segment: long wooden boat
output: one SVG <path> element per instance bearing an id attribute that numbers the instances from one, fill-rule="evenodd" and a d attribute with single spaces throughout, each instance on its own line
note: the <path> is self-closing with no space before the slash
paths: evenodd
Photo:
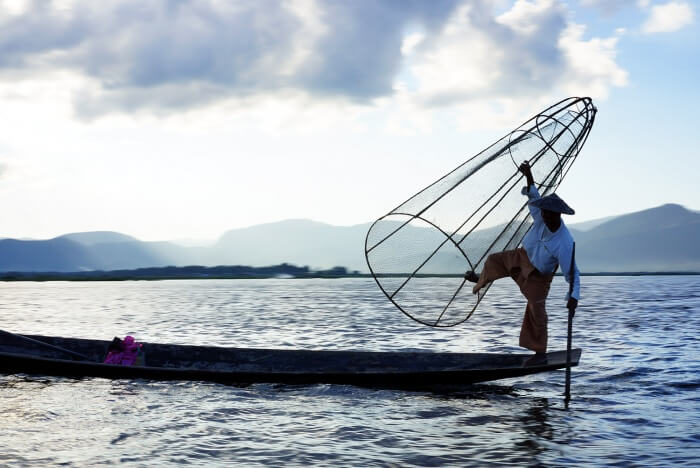
<path id="1" fill-rule="evenodd" d="M 78 377 L 98 377 L 114 379 L 190 380 L 211 381 L 232 384 L 243 384 L 264 382 L 298 384 L 327 383 L 379 387 L 402 388 L 468 384 L 523 376 L 566 367 L 566 351 L 558 351 L 539 356 L 531 354 L 513 354 L 414 352 L 387 352 L 260 349 L 144 343 L 145 365 L 123 366 L 102 363 L 110 341 L 33 335 L 18 335 L 0 331 L 0 373 L 10 374 L 15 373 Z M 581 349 L 574 349 L 571 354 L 571 366 L 578 365 Z"/>

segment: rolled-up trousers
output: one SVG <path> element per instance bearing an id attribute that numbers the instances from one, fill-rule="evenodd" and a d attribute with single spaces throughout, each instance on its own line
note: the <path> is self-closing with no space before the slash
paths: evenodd
<path id="1" fill-rule="evenodd" d="M 524 248 L 517 249 L 491 254 L 487 259 L 478 280 L 472 291 L 476 293 L 487 284 L 495 280 L 510 276 L 517 284 L 521 292 L 527 300 L 527 304 L 521 330 L 519 342 L 519 346 L 538 352 L 546 352 L 548 335 L 547 330 L 547 317 L 545 305 L 553 276 L 553 274 L 541 274 L 531 263 Z"/>

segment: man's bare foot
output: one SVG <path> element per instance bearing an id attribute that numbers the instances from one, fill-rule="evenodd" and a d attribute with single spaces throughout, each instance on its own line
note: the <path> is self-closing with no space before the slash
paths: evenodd
<path id="1" fill-rule="evenodd" d="M 475 283 L 479 281 L 479 276 L 475 272 L 470 270 L 466 272 L 464 276 L 466 280 L 470 282 Z"/>

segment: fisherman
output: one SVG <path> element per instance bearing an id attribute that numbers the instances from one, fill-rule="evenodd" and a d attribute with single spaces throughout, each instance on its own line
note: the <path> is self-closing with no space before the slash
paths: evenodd
<path id="1" fill-rule="evenodd" d="M 533 225 L 523 240 L 521 248 L 491 254 L 486 260 L 480 276 L 473 271 L 469 271 L 464 275 L 468 281 L 476 283 L 473 289 L 474 295 L 489 282 L 509 276 L 517 283 L 522 293 L 528 301 L 521 329 L 519 346 L 535 351 L 538 354 L 547 352 L 547 318 L 545 304 L 553 276 L 559 265 L 570 287 L 566 297 L 568 309 L 574 312 L 578 304 L 580 286 L 579 273 L 574 260 L 573 271 L 571 266 L 574 241 L 572 236 L 561 219 L 561 214 L 573 215 L 575 211 L 554 193 L 541 198 L 535 185 L 529 163 L 525 161 L 518 169 L 527 178 L 527 185 L 521 192 L 529 197 L 528 205 L 533 221 Z"/>

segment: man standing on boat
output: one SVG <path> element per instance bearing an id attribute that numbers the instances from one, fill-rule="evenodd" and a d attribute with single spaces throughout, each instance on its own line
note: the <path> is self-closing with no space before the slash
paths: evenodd
<path id="1" fill-rule="evenodd" d="M 520 334 L 519 346 L 544 354 L 547 348 L 547 317 L 545 304 L 553 276 L 560 265 L 566 279 L 571 286 L 566 298 L 568 310 L 574 310 L 578 303 L 580 286 L 579 272 L 575 264 L 571 266 L 574 241 L 572 236 L 561 219 L 561 214 L 574 215 L 574 210 L 555 194 L 541 197 L 535 185 L 530 166 L 526 160 L 518 169 L 527 178 L 527 187 L 523 187 L 523 194 L 529 197 L 528 205 L 533 221 L 533 225 L 523 240 L 521 248 L 492 254 L 488 257 L 480 276 L 470 270 L 464 277 L 469 281 L 476 283 L 473 289 L 474 295 L 489 282 L 509 276 L 517 283 L 523 295 L 528 300 Z"/>

